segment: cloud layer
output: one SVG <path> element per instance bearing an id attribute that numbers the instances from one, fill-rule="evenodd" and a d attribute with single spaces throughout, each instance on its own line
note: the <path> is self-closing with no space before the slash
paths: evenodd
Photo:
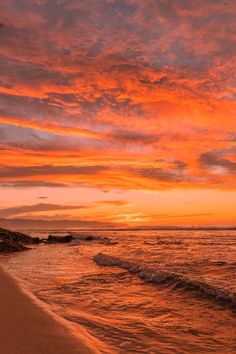
<path id="1" fill-rule="evenodd" d="M 236 188 L 235 175 L 235 116 L 236 112 L 235 67 L 235 23 L 236 7 L 234 2 L 215 1 L 123 0 L 54 0 L 9 0 L 0 3 L 0 39 L 1 43 L 0 68 L 0 185 L 18 187 L 87 185 L 103 188 L 140 189 L 155 190 L 177 188 Z"/>

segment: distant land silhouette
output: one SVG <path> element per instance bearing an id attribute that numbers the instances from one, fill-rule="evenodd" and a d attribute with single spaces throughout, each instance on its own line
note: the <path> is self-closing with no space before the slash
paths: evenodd
<path id="1" fill-rule="evenodd" d="M 101 222 L 93 221 L 71 220 L 53 220 L 21 219 L 13 218 L 15 219 L 0 218 L 0 227 L 7 228 L 15 230 L 32 230 L 69 229 L 92 230 L 100 230 L 127 231 L 162 230 L 236 230 L 236 226 L 172 226 L 168 225 L 164 226 L 150 226 L 130 227 L 124 224 L 116 224 Z"/>

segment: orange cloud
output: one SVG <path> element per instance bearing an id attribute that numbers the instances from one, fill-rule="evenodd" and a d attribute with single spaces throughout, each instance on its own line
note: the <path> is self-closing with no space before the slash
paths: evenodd
<path id="1" fill-rule="evenodd" d="M 143 190 L 149 191 L 183 189 L 235 189 L 236 93 L 234 78 L 235 74 L 235 24 L 236 7 L 233 2 L 200 1 L 196 2 L 182 1 L 147 0 L 143 2 L 129 0 L 50 1 L 21 1 L 13 0 L 0 3 L 0 39 L 1 43 L 0 66 L 0 182 L 2 186 L 29 186 L 33 188 L 40 185 L 55 187 L 80 185 L 104 189 Z"/>

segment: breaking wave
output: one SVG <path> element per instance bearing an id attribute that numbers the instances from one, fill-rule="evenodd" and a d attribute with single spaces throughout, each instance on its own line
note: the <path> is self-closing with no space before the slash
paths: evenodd
<path id="1" fill-rule="evenodd" d="M 180 288 L 187 291 L 194 291 L 200 294 L 205 297 L 211 298 L 225 306 L 236 309 L 236 294 L 226 290 L 207 283 L 203 281 L 199 281 L 188 278 L 179 274 L 160 270 L 151 268 L 144 267 L 132 262 L 126 261 L 118 257 L 107 255 L 102 253 L 98 253 L 98 254 L 94 256 L 94 261 L 100 266 L 113 266 L 121 268 L 126 270 L 130 273 L 135 275 L 139 278 L 146 282 L 158 284 L 165 284 L 174 285 L 173 289 L 177 289 Z"/>

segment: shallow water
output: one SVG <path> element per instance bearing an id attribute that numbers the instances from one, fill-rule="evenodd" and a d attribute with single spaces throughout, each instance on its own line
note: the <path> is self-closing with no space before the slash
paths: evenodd
<path id="1" fill-rule="evenodd" d="M 236 291 L 236 231 L 166 231 L 108 232 L 93 232 L 94 235 L 106 236 L 117 244 L 110 245 L 100 244 L 95 241 L 80 243 L 76 241 L 69 245 L 40 245 L 31 251 L 5 257 L 3 261 L 5 265 L 13 274 L 21 279 L 39 298 L 48 303 L 51 308 L 61 316 L 69 320 L 82 325 L 95 337 L 110 348 L 106 353 L 220 353 L 236 353 L 236 339 L 234 303 Z M 92 258 L 100 252 L 110 257 L 119 257 L 118 267 L 97 265 Z M 140 273 L 128 271 L 127 261 L 139 268 Z M 163 274 L 174 276 L 174 280 L 159 281 Z M 205 292 L 191 286 L 197 283 L 206 288 Z M 221 293 L 226 294 L 226 301 L 218 301 Z M 187 281 L 187 285 L 179 282 L 179 277 Z M 38 232 L 31 235 L 45 236 Z"/>

